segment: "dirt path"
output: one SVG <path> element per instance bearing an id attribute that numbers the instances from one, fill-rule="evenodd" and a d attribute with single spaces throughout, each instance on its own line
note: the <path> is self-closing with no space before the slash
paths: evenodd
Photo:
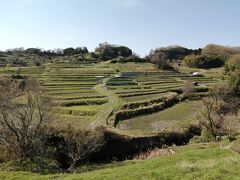
<path id="1" fill-rule="evenodd" d="M 110 123 L 109 120 L 109 118 L 115 110 L 119 108 L 122 103 L 122 100 L 115 94 L 110 90 L 107 89 L 106 83 L 109 79 L 110 78 L 106 78 L 102 80 L 92 89 L 96 90 L 99 94 L 106 96 L 108 99 L 108 103 L 102 105 L 101 109 L 99 111 L 93 118 L 94 121 L 93 122 L 91 125 L 93 128 L 100 125 L 105 125 Z"/>

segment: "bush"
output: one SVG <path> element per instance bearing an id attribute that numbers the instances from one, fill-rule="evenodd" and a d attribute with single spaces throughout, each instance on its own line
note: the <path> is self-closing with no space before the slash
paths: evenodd
<path id="1" fill-rule="evenodd" d="M 132 56 L 124 57 L 121 56 L 110 61 L 112 63 L 122 63 L 133 62 L 137 62 L 141 63 L 146 62 L 146 59 L 143 59 L 136 55 L 130 55 Z"/>
<path id="2" fill-rule="evenodd" d="M 205 47 L 204 47 L 202 51 L 202 55 L 206 55 L 215 56 L 219 59 L 223 61 L 226 61 L 229 57 L 237 52 L 237 51 L 231 48 L 219 45 L 211 44 L 210 44 Z"/>
<path id="3" fill-rule="evenodd" d="M 188 67 L 197 68 L 213 68 L 220 67 L 224 65 L 224 61 L 220 58 L 218 56 L 212 55 L 189 55 L 191 56 L 187 56 L 184 58 L 184 62 Z"/>
<path id="4" fill-rule="evenodd" d="M 240 54 L 238 55 L 236 55 L 232 57 L 226 62 L 225 67 L 225 73 L 229 74 L 230 73 L 237 71 L 240 71 Z"/>

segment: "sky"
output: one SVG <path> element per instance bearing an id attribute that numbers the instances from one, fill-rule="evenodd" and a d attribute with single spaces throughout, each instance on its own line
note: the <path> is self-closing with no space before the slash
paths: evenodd
<path id="1" fill-rule="evenodd" d="M 189 48 L 196 48 L 203 47 L 210 43 L 232 46 L 240 46 L 240 0 L 0 0 L 0 49 L 3 50 L 11 48 L 22 47 L 26 48 L 33 47 L 48 49 L 86 46 L 89 50 L 93 50 L 97 47 L 99 43 L 108 42 L 112 44 L 123 45 L 127 46 L 141 56 L 148 54 L 150 50 L 159 47 L 174 45 L 180 45 Z"/>

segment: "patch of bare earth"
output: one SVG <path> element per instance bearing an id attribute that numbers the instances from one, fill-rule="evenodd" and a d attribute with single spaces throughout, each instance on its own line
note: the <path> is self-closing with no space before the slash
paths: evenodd
<path id="1" fill-rule="evenodd" d="M 142 160 L 151 158 L 156 157 L 158 157 L 170 155 L 174 155 L 176 152 L 172 149 L 174 148 L 169 147 L 167 148 L 159 149 L 159 148 L 152 150 L 150 150 L 146 152 L 142 152 L 138 154 L 134 157 L 134 160 Z"/>

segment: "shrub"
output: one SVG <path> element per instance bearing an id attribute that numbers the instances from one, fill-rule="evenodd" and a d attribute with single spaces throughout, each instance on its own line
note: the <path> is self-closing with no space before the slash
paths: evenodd
<path id="1" fill-rule="evenodd" d="M 214 55 L 189 55 L 191 56 L 187 56 L 184 58 L 184 62 L 188 67 L 197 68 L 213 68 L 220 67 L 224 65 L 224 61 L 218 57 Z"/>
<path id="2" fill-rule="evenodd" d="M 235 71 L 237 72 L 232 73 L 230 77 L 230 84 L 232 87 L 236 96 L 240 96 L 240 71 Z"/>
<path id="3" fill-rule="evenodd" d="M 110 62 L 113 63 L 123 63 L 132 62 L 136 62 L 141 63 L 146 62 L 146 59 L 143 59 L 141 58 L 137 55 L 133 54 L 133 55 L 127 57 L 123 57 L 121 56 L 111 60 Z"/>
<path id="4" fill-rule="evenodd" d="M 232 57 L 226 62 L 225 67 L 225 73 L 229 73 L 228 74 L 236 71 L 240 71 L 240 55 L 236 55 Z"/>
<path id="5" fill-rule="evenodd" d="M 236 53 L 236 51 L 234 49 L 227 47 L 219 45 L 211 44 L 210 44 L 205 47 L 204 47 L 202 51 L 202 55 L 206 55 L 215 56 L 222 61 L 226 61 L 230 56 Z"/>

